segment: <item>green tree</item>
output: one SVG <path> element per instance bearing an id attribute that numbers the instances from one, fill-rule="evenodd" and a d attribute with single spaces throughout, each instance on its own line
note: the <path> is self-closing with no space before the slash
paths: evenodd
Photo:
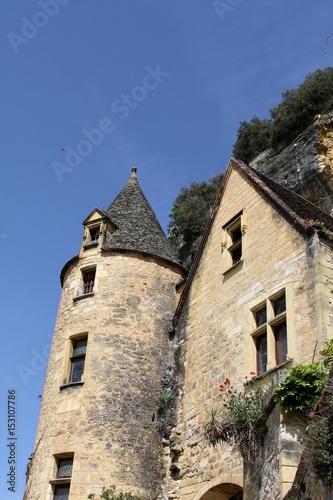
<path id="1" fill-rule="evenodd" d="M 169 237 L 171 241 L 176 242 L 175 246 L 180 246 L 181 243 L 191 243 L 202 234 L 210 214 L 210 210 L 212 207 L 223 180 L 224 174 L 219 173 L 207 182 L 191 182 L 188 187 L 182 187 L 180 192 L 173 204 L 170 215 L 169 232 Z"/>
<path id="2" fill-rule="evenodd" d="M 307 75 L 303 83 L 296 89 L 289 89 L 282 93 L 282 101 L 274 108 L 270 110 L 271 118 L 262 120 L 255 116 L 249 122 L 245 121 L 240 122 L 240 126 L 237 133 L 237 140 L 233 147 L 233 155 L 247 164 L 260 153 L 269 148 L 280 146 L 284 147 L 288 145 L 312 123 L 316 115 L 332 111 L 333 107 L 333 67 L 328 67 L 316 71 Z"/>
<path id="3" fill-rule="evenodd" d="M 265 119 L 261 120 L 255 115 L 250 122 L 244 121 L 240 122 L 240 126 L 237 133 L 237 140 L 233 147 L 233 155 L 238 159 L 248 163 L 260 153 L 265 150 L 271 147 L 272 131 L 272 120 Z"/>
<path id="4" fill-rule="evenodd" d="M 282 94 L 282 102 L 270 111 L 273 120 L 272 141 L 272 146 L 274 147 L 280 144 L 286 145 L 289 143 L 307 128 L 313 121 L 315 115 L 331 111 L 333 107 L 333 68 L 329 67 L 324 69 L 319 69 L 314 72 L 307 75 L 303 83 L 296 89 L 285 90 Z"/>

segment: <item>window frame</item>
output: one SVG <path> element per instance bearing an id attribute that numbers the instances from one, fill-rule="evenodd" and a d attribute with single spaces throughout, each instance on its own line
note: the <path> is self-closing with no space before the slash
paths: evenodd
<path id="1" fill-rule="evenodd" d="M 287 315 L 287 296 L 286 289 L 282 288 L 277 292 L 267 298 L 251 309 L 252 321 L 254 328 L 251 333 L 252 338 L 255 351 L 255 360 L 256 372 L 258 376 L 262 375 L 275 368 L 288 362 L 288 338 Z M 267 339 L 266 356 L 266 370 L 263 371 L 260 360 L 260 349 L 258 349 L 258 339 L 265 334 Z M 274 305 L 284 296 L 284 309 L 278 312 Z M 258 320 L 258 313 L 266 310 L 266 321 Z M 277 329 L 280 329 L 284 324 L 284 331 L 282 330 L 281 338 L 278 337 Z"/>
<path id="2" fill-rule="evenodd" d="M 85 270 L 81 270 L 82 274 L 82 294 L 83 296 L 88 295 L 90 295 L 94 293 L 94 289 L 96 278 L 96 267 L 92 268 L 90 268 Z M 86 279 L 89 278 L 89 275 L 93 277 L 89 280 Z"/>
<path id="3" fill-rule="evenodd" d="M 55 478 L 49 481 L 52 487 L 53 500 L 59 499 L 59 496 L 57 496 L 57 491 L 61 488 L 68 488 L 68 499 L 70 494 L 70 488 L 72 479 L 74 463 L 74 453 L 66 453 L 59 455 L 54 455 L 55 467 Z M 63 460 L 71 460 L 71 470 L 69 476 L 63 476 L 59 474 L 60 470 L 60 462 Z"/>
<path id="4" fill-rule="evenodd" d="M 76 296 L 73 297 L 73 302 L 77 302 L 89 297 L 93 297 L 96 290 L 96 286 L 97 266 L 93 264 L 88 266 L 83 267 L 77 271 L 78 274 L 77 279 Z M 93 280 L 92 284 L 88 285 L 85 284 L 85 279 L 89 274 L 93 274 Z M 87 287 L 90 286 L 90 289 Z"/>
<path id="5" fill-rule="evenodd" d="M 245 210 L 241 210 L 225 224 L 222 227 L 222 232 L 221 253 L 223 253 L 222 263 L 223 269 L 223 275 L 241 264 L 244 260 L 244 238 L 246 230 L 246 219 Z"/>
<path id="6" fill-rule="evenodd" d="M 89 245 L 97 245 L 99 241 L 99 237 L 101 233 L 101 227 L 99 223 L 98 225 L 96 225 L 88 227 L 89 237 Z M 93 239 L 93 235 L 94 233 L 94 237 Z"/>
<path id="7" fill-rule="evenodd" d="M 88 340 L 88 335 L 83 335 L 85 336 L 76 337 L 71 339 L 71 351 L 72 353 L 70 357 L 70 368 L 68 382 L 70 384 L 74 384 L 83 383 L 82 378 L 82 377 L 84 373 L 86 356 Z M 74 370 L 75 364 L 75 363 L 79 361 L 83 361 L 83 365 L 82 372 L 80 376 L 80 380 L 73 380 L 74 376 L 75 368 Z M 85 349 L 84 353 L 80 354 L 75 354 L 75 344 L 84 341 L 85 341 Z"/>

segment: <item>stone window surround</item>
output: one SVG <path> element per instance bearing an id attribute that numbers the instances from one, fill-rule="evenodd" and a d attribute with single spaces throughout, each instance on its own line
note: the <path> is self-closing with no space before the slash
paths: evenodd
<path id="1" fill-rule="evenodd" d="M 70 491 L 70 487 L 74 462 L 74 453 L 64 453 L 62 454 L 57 454 L 53 456 L 54 460 L 54 479 L 51 479 L 49 482 L 52 488 L 53 498 L 55 500 L 57 499 L 56 493 L 57 487 L 62 486 L 67 486 Z M 65 459 L 67 460 L 71 459 L 72 461 L 71 473 L 70 476 L 60 476 L 60 471 L 59 467 L 61 459 Z"/>
<path id="2" fill-rule="evenodd" d="M 286 359 L 279 362 L 277 361 L 276 342 L 274 328 L 286 322 L 286 328 L 288 332 L 287 319 L 287 292 L 285 286 L 273 294 L 262 300 L 255 306 L 250 309 L 252 330 L 251 335 L 253 341 L 251 350 L 253 354 L 251 355 L 252 371 L 256 372 L 258 376 L 262 375 L 271 371 L 284 364 L 289 362 L 288 351 L 289 353 L 289 344 L 288 333 L 286 335 L 287 348 Z M 256 339 L 265 334 L 267 335 L 267 363 L 266 370 L 260 373 L 257 373 L 258 364 L 257 363 L 257 352 Z M 286 299 L 286 307 L 284 311 L 278 314 L 275 314 L 274 309 L 274 301 L 282 297 L 284 295 Z M 256 313 L 266 308 L 267 317 L 265 322 L 257 326 L 256 321 Z"/>
<path id="3" fill-rule="evenodd" d="M 91 248 L 96 247 L 99 245 L 99 241 L 103 231 L 102 230 L 102 224 L 100 223 L 92 222 L 86 226 L 83 239 L 85 243 L 83 245 L 83 250 L 87 250 Z M 94 234 L 97 230 L 99 236 L 93 238 Z"/>
<path id="4" fill-rule="evenodd" d="M 229 219 L 227 223 L 222 226 L 222 235 L 221 246 L 223 275 L 236 268 L 237 267 L 241 268 L 240 264 L 242 264 L 244 259 L 244 237 L 247 229 L 246 216 L 246 211 L 243 209 L 230 219 Z M 235 233 L 241 233 L 240 238 L 234 240 Z M 239 258 L 236 257 L 237 253 L 240 249 L 241 254 Z"/>
<path id="5" fill-rule="evenodd" d="M 89 335 L 88 332 L 81 332 L 68 336 L 67 343 L 65 351 L 65 363 L 64 367 L 62 380 L 63 382 L 60 386 L 60 392 L 67 388 L 74 387 L 78 387 L 84 385 L 84 370 L 80 381 L 74 382 L 71 381 L 72 363 L 75 342 L 77 341 L 87 339 L 86 350 L 84 357 L 84 365 L 86 365 L 87 354 L 88 348 L 88 339 Z"/>
<path id="6" fill-rule="evenodd" d="M 85 299 L 89 297 L 93 297 L 96 289 L 96 280 L 97 266 L 94 264 L 89 264 L 79 269 L 78 283 L 79 283 L 78 287 L 76 288 L 77 292 L 77 295 L 73 298 L 73 302 L 76 302 Z M 84 275 L 94 271 L 95 273 L 94 278 L 93 291 L 86 293 L 84 293 Z"/>

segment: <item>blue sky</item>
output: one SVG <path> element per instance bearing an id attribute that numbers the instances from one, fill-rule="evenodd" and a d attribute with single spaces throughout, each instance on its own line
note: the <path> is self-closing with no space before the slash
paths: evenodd
<path id="1" fill-rule="evenodd" d="M 0 427 L 2 435 L 0 455 L 0 499 L 22 499 L 27 459 L 33 449 L 43 387 L 47 354 L 61 290 L 58 276 L 63 265 L 78 252 L 82 237 L 82 222 L 94 207 L 106 208 L 128 180 L 132 165 L 137 165 L 139 182 L 165 230 L 171 206 L 181 187 L 195 180 L 205 180 L 226 168 L 241 120 L 250 120 L 254 114 L 262 118 L 269 117 L 269 109 L 279 103 L 282 91 L 299 85 L 308 73 L 333 64 L 333 38 L 329 40 L 326 56 L 324 50 L 327 35 L 333 31 L 332 0 L 218 0 L 14 0 L 2 0 L 0 17 L 2 76 L 0 85 L 2 166 L 0 240 L 3 282 L 1 330 L 3 360 L 1 367 Z M 7 391 L 15 388 L 17 400 L 17 436 L 16 493 L 7 490 L 8 455 L 7 440 Z"/>

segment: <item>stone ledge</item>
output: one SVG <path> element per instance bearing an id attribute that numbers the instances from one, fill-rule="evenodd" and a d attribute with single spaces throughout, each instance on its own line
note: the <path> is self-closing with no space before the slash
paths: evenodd
<path id="1" fill-rule="evenodd" d="M 84 385 L 84 382 L 82 381 L 78 382 L 73 382 L 66 384 L 62 384 L 59 389 L 61 390 L 59 391 L 61 391 L 67 388 L 71 387 L 75 387 Z"/>

